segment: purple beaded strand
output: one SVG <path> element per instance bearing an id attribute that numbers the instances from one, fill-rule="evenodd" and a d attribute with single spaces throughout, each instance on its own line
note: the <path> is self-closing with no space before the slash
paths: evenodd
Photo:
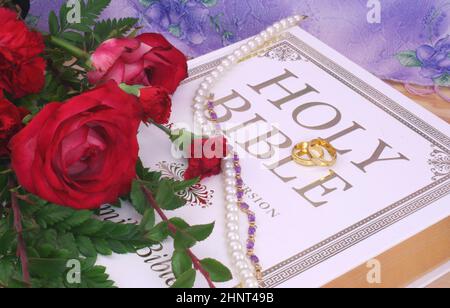
<path id="1" fill-rule="evenodd" d="M 251 211 L 249 206 L 244 200 L 245 195 L 244 188 L 244 182 L 242 178 L 242 168 L 240 164 L 240 159 L 238 154 L 234 153 L 233 159 L 234 167 L 236 174 L 236 184 L 238 204 L 241 211 L 246 214 L 248 221 L 249 226 L 248 229 L 248 236 L 246 248 L 247 254 L 255 269 L 257 279 L 260 280 L 262 279 L 262 269 L 259 258 L 254 252 L 256 239 L 256 232 L 257 228 L 256 221 L 256 217 L 255 213 Z M 207 104 L 210 120 L 215 123 L 216 130 L 222 131 L 221 130 L 220 124 L 217 123 L 218 116 L 214 109 L 214 102 L 210 100 Z"/>

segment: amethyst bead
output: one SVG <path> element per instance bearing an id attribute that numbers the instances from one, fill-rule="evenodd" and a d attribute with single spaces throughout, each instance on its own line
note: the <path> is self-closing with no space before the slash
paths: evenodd
<path id="1" fill-rule="evenodd" d="M 244 210 L 248 210 L 249 209 L 249 205 L 246 203 L 242 203 L 240 206 L 240 208 Z"/>
<path id="2" fill-rule="evenodd" d="M 249 214 L 248 219 L 250 223 L 254 223 L 256 220 L 256 219 L 255 215 L 250 215 Z"/>
<path id="3" fill-rule="evenodd" d="M 254 263 L 259 263 L 259 259 L 256 255 L 252 255 L 251 257 L 250 255 L 250 260 Z"/>
<path id="4" fill-rule="evenodd" d="M 256 232 L 256 228 L 254 227 L 250 227 L 248 231 L 249 235 L 253 236 L 253 234 L 254 236 Z"/>
<path id="5" fill-rule="evenodd" d="M 247 244 L 247 249 L 250 250 L 254 249 L 255 245 L 256 244 L 252 241 L 249 241 Z"/>

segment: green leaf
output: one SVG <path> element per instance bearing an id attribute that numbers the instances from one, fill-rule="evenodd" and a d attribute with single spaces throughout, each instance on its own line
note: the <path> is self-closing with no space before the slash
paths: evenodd
<path id="1" fill-rule="evenodd" d="M 129 246 L 127 246 L 125 242 L 120 241 L 116 240 L 108 240 L 108 245 L 110 249 L 114 252 L 118 254 L 125 254 L 129 252 L 130 252 Z M 133 247 L 132 250 L 133 251 L 134 251 Z"/>
<path id="2" fill-rule="evenodd" d="M 71 216 L 55 226 L 55 228 L 65 230 L 69 230 L 73 228 L 81 225 L 85 222 L 92 218 L 92 213 L 89 211 L 71 211 Z"/>
<path id="3" fill-rule="evenodd" d="M 190 269 L 181 275 L 171 287 L 172 288 L 191 288 L 193 287 L 195 282 L 196 272 L 194 269 Z"/>
<path id="4" fill-rule="evenodd" d="M 140 226 L 144 231 L 150 231 L 155 225 L 155 212 L 153 208 L 151 208 L 146 210 L 142 219 Z"/>
<path id="5" fill-rule="evenodd" d="M 185 229 L 186 232 L 192 236 L 198 241 L 203 241 L 207 239 L 211 234 L 214 228 L 215 224 L 214 222 L 210 224 L 192 226 Z"/>
<path id="6" fill-rule="evenodd" d="M 183 181 L 175 181 L 174 184 L 173 188 L 175 192 L 183 191 L 199 183 L 199 178 L 194 178 L 194 179 Z"/>
<path id="7" fill-rule="evenodd" d="M 88 237 L 84 236 L 78 236 L 76 239 L 76 240 L 78 247 L 79 250 L 81 254 L 87 257 L 96 257 L 97 255 L 97 250 L 92 242 Z"/>
<path id="8" fill-rule="evenodd" d="M 209 273 L 212 281 L 217 282 L 224 282 L 228 281 L 232 279 L 232 275 L 230 270 L 228 268 L 218 261 L 214 259 L 208 258 L 201 260 L 200 263 L 205 270 Z"/>
<path id="9" fill-rule="evenodd" d="M 138 85 L 128 85 L 124 83 L 121 83 L 119 86 L 123 91 L 129 94 L 139 97 L 140 95 L 140 89 L 144 86 Z"/>
<path id="10" fill-rule="evenodd" d="M 84 42 L 84 38 L 83 37 L 80 33 L 72 31 L 65 31 L 61 36 L 63 39 L 77 43 L 82 43 Z"/>
<path id="11" fill-rule="evenodd" d="M 148 232 L 147 237 L 148 238 L 153 241 L 158 242 L 160 242 L 168 238 L 168 237 L 170 233 L 167 222 L 161 222 L 153 228 Z"/>
<path id="12" fill-rule="evenodd" d="M 131 197 L 131 201 L 133 206 L 136 210 L 136 211 L 142 215 L 144 215 L 145 211 L 150 208 L 150 206 L 146 197 L 143 191 L 142 190 L 142 185 L 140 181 L 137 180 L 132 183 Z"/>
<path id="13" fill-rule="evenodd" d="M 408 67 L 421 67 L 422 65 L 421 61 L 417 58 L 416 53 L 415 51 L 405 51 L 397 54 L 396 57 L 400 62 L 403 66 Z"/>
<path id="14" fill-rule="evenodd" d="M 171 223 L 178 229 L 184 230 L 190 226 L 187 222 L 180 218 L 176 217 L 169 219 L 170 223 Z"/>
<path id="15" fill-rule="evenodd" d="M 173 236 L 174 240 L 174 246 L 176 250 L 182 250 L 187 249 L 193 247 L 196 243 L 197 242 L 195 238 L 187 233 L 182 231 L 177 230 L 176 234 Z"/>
<path id="16" fill-rule="evenodd" d="M 49 25 L 50 34 L 53 35 L 57 35 L 55 34 L 59 33 L 60 29 L 58 21 L 58 19 L 55 12 L 53 11 L 51 11 L 49 15 L 48 21 Z"/>
<path id="17" fill-rule="evenodd" d="M 119 19 L 109 19 L 103 20 L 95 24 L 94 30 L 94 34 L 97 42 L 102 42 L 108 39 L 115 37 L 122 37 L 131 31 L 138 21 L 138 18 L 123 18 Z"/>
<path id="18" fill-rule="evenodd" d="M 158 188 L 156 196 L 156 201 L 162 209 L 169 210 L 174 210 L 179 208 L 185 205 L 186 201 L 179 197 L 175 195 L 175 192 L 169 180 L 162 180 Z"/>
<path id="19" fill-rule="evenodd" d="M 4 234 L 0 236 L 0 255 L 5 255 L 10 250 L 14 243 L 16 239 L 16 235 L 15 231 L 11 230 L 7 230 Z"/>
<path id="20" fill-rule="evenodd" d="M 7 286 L 9 283 L 9 281 L 13 275 L 14 269 L 14 264 L 12 260 L 4 259 L 0 259 L 0 285 Z"/>
<path id="21" fill-rule="evenodd" d="M 87 0 L 86 4 L 85 1 L 81 1 L 82 18 L 93 20 L 97 19 L 103 11 L 105 9 L 109 6 L 111 0 Z"/>
<path id="22" fill-rule="evenodd" d="M 61 259 L 57 258 L 53 259 L 49 258 L 29 258 L 29 270 L 31 275 L 40 277 L 50 279 L 62 278 L 66 270 L 67 259 Z"/>
<path id="23" fill-rule="evenodd" d="M 216 5 L 217 4 L 217 0 L 201 0 L 202 3 L 207 7 L 212 7 Z"/>
<path id="24" fill-rule="evenodd" d="M 172 257 L 172 269 L 174 274 L 176 278 L 178 278 L 184 273 L 190 269 L 192 268 L 193 264 L 191 259 L 188 255 L 185 250 L 175 250 L 175 251 Z"/>
<path id="25" fill-rule="evenodd" d="M 107 240 L 100 238 L 94 238 L 93 240 L 93 244 L 95 245 L 97 252 L 101 254 L 102 255 L 108 256 L 112 254 L 113 251 L 112 250 Z"/>
<path id="26" fill-rule="evenodd" d="M 445 74 L 440 77 L 435 79 L 434 78 L 434 83 L 437 85 L 445 87 L 450 87 L 450 74 Z"/>

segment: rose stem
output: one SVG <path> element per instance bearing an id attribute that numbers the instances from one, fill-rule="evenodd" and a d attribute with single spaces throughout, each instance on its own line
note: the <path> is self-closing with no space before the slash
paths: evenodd
<path id="1" fill-rule="evenodd" d="M 67 41 L 63 39 L 56 37 L 52 35 L 50 35 L 46 37 L 50 43 L 63 49 L 69 53 L 71 55 L 81 60 L 84 60 L 87 67 L 87 68 L 91 68 L 90 56 L 87 52 L 81 49 Z"/>
<path id="2" fill-rule="evenodd" d="M 11 191 L 11 205 L 13 210 L 14 218 L 14 225 L 17 235 L 18 242 L 17 251 L 17 255 L 20 259 L 22 268 L 23 280 L 29 288 L 31 284 L 30 276 L 28 268 L 28 261 L 25 242 L 23 236 L 22 217 L 16 191 Z M 14 188 L 14 180 L 10 177 L 8 183 L 11 189 Z"/>
<path id="3" fill-rule="evenodd" d="M 162 125 L 158 123 L 157 123 L 151 119 L 148 119 L 148 122 L 154 125 L 166 134 L 168 135 L 168 137 L 172 139 L 173 138 L 172 131 L 168 128 L 163 125 Z"/>
<path id="4" fill-rule="evenodd" d="M 162 220 L 168 223 L 169 230 L 170 230 L 174 236 L 177 230 L 176 226 L 171 223 L 168 218 L 159 206 L 156 201 L 151 191 L 142 185 L 142 189 L 148 200 L 150 204 L 158 214 Z M 208 272 L 204 269 L 199 260 L 197 256 L 193 253 L 191 249 L 186 249 L 187 254 L 191 259 L 193 263 L 195 269 L 199 271 L 205 278 L 210 288 L 215 288 L 215 287 Z"/>

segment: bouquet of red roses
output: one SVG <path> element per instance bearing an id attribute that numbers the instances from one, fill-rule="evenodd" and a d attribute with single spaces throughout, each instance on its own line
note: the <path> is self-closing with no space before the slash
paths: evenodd
<path id="1" fill-rule="evenodd" d="M 168 219 L 165 213 L 183 206 L 185 202 L 178 193 L 195 184 L 200 178 L 220 173 L 220 159 L 191 158 L 183 182 L 169 180 L 143 166 L 138 156 L 137 134 L 140 125 L 155 125 L 164 130 L 173 141 L 184 134 L 175 135 L 165 126 L 169 121 L 172 106 L 171 97 L 187 74 L 187 58 L 162 36 L 154 33 L 138 34 L 137 19 L 98 20 L 99 15 L 109 5 L 110 0 L 80 1 L 79 23 L 69 23 L 70 8 L 64 5 L 58 14 L 51 12 L 49 18 L 49 33 L 41 33 L 29 28 L 8 0 L 0 2 L 0 77 L 0 287 L 109 287 L 114 285 L 103 267 L 95 265 L 97 254 L 129 253 L 165 240 L 170 237 L 174 239 L 172 266 L 175 287 L 193 287 L 197 272 L 207 280 L 209 286 L 232 279 L 230 271 L 218 261 L 208 258 L 200 259 L 190 250 L 197 242 L 205 240 L 212 232 L 215 224 L 192 226 L 180 218 Z M 117 224 L 96 219 L 96 209 L 107 203 L 118 206 L 127 200 L 143 217 L 139 225 Z M 82 278 L 75 284 L 67 279 L 68 261 L 78 260 Z"/>

